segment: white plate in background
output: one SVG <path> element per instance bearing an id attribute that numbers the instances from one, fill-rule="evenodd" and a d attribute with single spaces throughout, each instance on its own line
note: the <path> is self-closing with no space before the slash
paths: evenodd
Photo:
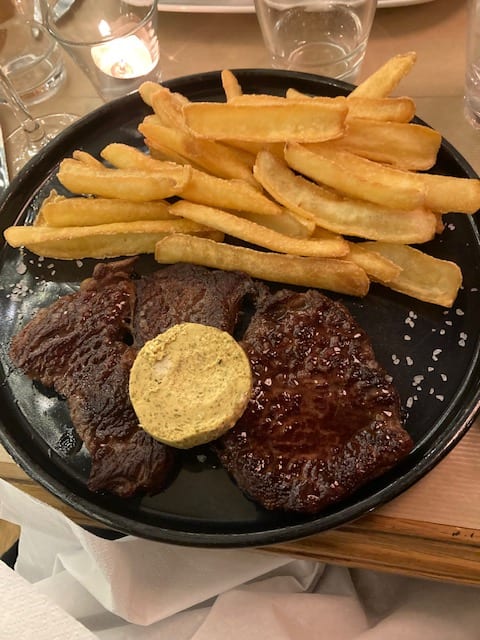
<path id="1" fill-rule="evenodd" d="M 254 9 L 253 0 L 185 0 L 167 0 L 159 0 L 158 5 L 159 11 L 170 12 L 210 13 L 253 13 Z M 398 7 L 432 2 L 434 0 L 378 0 L 378 8 Z"/>

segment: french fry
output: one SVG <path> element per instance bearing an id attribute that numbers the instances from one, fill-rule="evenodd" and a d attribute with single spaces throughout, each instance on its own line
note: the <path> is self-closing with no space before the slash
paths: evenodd
<path id="1" fill-rule="evenodd" d="M 298 214 L 314 220 L 320 226 L 336 233 L 371 239 L 402 243 L 421 243 L 432 239 L 435 234 L 437 220 L 434 214 L 421 208 L 408 211 L 402 210 L 395 210 L 364 201 L 341 197 L 333 192 L 311 182 L 293 172 L 285 162 L 266 152 L 258 154 L 254 170 L 254 174 L 259 182 L 274 199 Z"/>
<path id="2" fill-rule="evenodd" d="M 78 194 L 90 194 L 108 198 L 116 198 L 134 201 L 144 201 L 159 200 L 177 195 L 186 183 L 189 177 L 191 168 L 186 166 L 182 167 L 183 175 L 181 179 L 146 172 L 104 168 L 100 170 L 72 159 L 66 159 L 61 162 L 58 174 L 58 178 L 62 185 L 73 193 Z"/>
<path id="3" fill-rule="evenodd" d="M 284 142 L 268 143 L 238 140 L 234 139 L 229 139 L 224 141 L 224 144 L 243 150 L 251 154 L 252 156 L 256 156 L 260 151 L 267 150 L 276 155 L 283 158 L 284 154 Z"/>
<path id="4" fill-rule="evenodd" d="M 195 166 L 200 167 L 218 177 L 242 179 L 255 184 L 252 172 L 254 157 L 249 155 L 246 158 L 246 152 L 231 148 L 212 140 L 197 138 L 187 132 L 162 126 L 146 118 L 139 126 L 139 131 L 154 145 L 158 144 L 191 161 Z"/>
<path id="5" fill-rule="evenodd" d="M 134 169 L 144 171 L 160 171 L 165 175 L 171 175 L 181 177 L 184 172 L 183 163 L 180 164 L 175 162 L 163 161 L 157 159 L 135 147 L 120 143 L 111 143 L 101 150 L 100 155 L 113 166 L 120 169 Z"/>
<path id="6" fill-rule="evenodd" d="M 249 212 L 267 216 L 279 214 L 282 210 L 280 206 L 263 195 L 258 188 L 242 180 L 228 180 L 216 177 L 192 168 L 189 179 L 179 195 L 188 200 L 213 207 L 230 209 Z M 134 148 L 126 145 L 110 144 L 102 150 L 101 155 L 115 166 L 124 169 L 136 169 L 167 172 L 166 173 L 178 171 L 183 168 L 176 164 L 163 162 L 156 160 Z"/>
<path id="7" fill-rule="evenodd" d="M 149 222 L 117 223 L 93 226 L 60 228 L 50 227 L 25 226 L 9 227 L 3 232 L 7 243 L 13 247 L 24 247 L 39 255 L 60 259 L 107 258 L 111 257 L 135 255 L 145 253 L 154 253 L 155 245 L 163 236 L 176 233 L 201 234 L 221 241 L 223 235 L 187 220 L 178 219 Z"/>
<path id="8" fill-rule="evenodd" d="M 412 210 L 424 205 L 425 201 L 424 189 L 421 184 L 413 183 L 409 173 L 380 164 L 355 155 L 346 151 L 340 151 L 316 146 L 314 152 L 311 148 L 295 143 L 287 143 L 285 150 L 285 158 L 290 167 L 308 177 L 320 183 L 328 186 L 350 197 L 375 203 L 390 208 L 406 210 Z"/>
<path id="9" fill-rule="evenodd" d="M 152 99 L 154 94 L 160 89 L 161 85 L 158 83 L 151 81 L 145 81 L 139 86 L 138 90 L 141 98 L 148 106 L 152 107 Z"/>
<path id="10" fill-rule="evenodd" d="M 348 244 L 343 238 L 338 237 L 315 240 L 294 238 L 287 236 L 225 211 L 189 202 L 184 200 L 180 200 L 171 206 L 169 210 L 172 214 L 187 218 L 199 224 L 207 226 L 244 241 L 280 253 L 287 253 L 298 255 L 316 257 L 341 257 L 349 253 Z"/>
<path id="11" fill-rule="evenodd" d="M 172 92 L 163 86 L 159 86 L 158 90 L 151 96 L 152 107 L 160 122 L 165 126 L 177 128 L 183 131 L 186 127 L 182 107 L 190 101 L 180 94 Z"/>
<path id="12" fill-rule="evenodd" d="M 73 159 L 83 163 L 88 166 L 99 169 L 105 168 L 102 162 L 98 160 L 93 156 L 91 154 L 81 150 L 74 150 L 72 155 Z"/>
<path id="13" fill-rule="evenodd" d="M 237 79 L 233 73 L 229 70 L 226 69 L 221 71 L 221 80 L 222 84 L 225 94 L 226 100 L 229 101 L 243 94 L 242 89 Z"/>
<path id="14" fill-rule="evenodd" d="M 290 94 L 290 98 L 287 98 L 287 94 L 284 96 L 269 94 L 243 94 L 234 97 L 229 101 L 233 105 L 241 105 L 255 107 L 262 107 L 276 105 L 281 105 L 290 104 L 291 107 L 294 103 L 303 103 L 308 102 L 319 105 L 323 104 L 328 106 L 334 104 L 341 105 L 343 110 L 346 106 L 346 97 L 342 96 L 331 97 L 325 96 L 308 96 L 297 92 L 297 98 Z"/>
<path id="15" fill-rule="evenodd" d="M 46 199 L 42 204 L 36 222 L 40 219 L 43 225 L 54 227 L 87 226 L 123 222 L 166 220 L 175 218 L 168 211 L 169 203 L 160 200 L 147 202 L 137 202 L 108 198 L 76 197 L 66 198 L 61 195 L 54 199 Z"/>
<path id="16" fill-rule="evenodd" d="M 225 270 L 240 270 L 254 277 L 270 281 L 310 287 L 316 287 L 349 295 L 362 296 L 368 294 L 369 280 L 362 268 L 346 260 L 331 258 L 313 258 L 267 252 L 221 243 L 216 243 L 211 240 L 179 234 L 158 241 L 155 250 L 155 258 L 158 262 L 167 264 L 179 262 L 188 262 Z"/>
<path id="17" fill-rule="evenodd" d="M 446 307 L 452 307 L 462 282 L 462 276 L 460 268 L 453 262 L 436 258 L 407 245 L 401 245 L 378 242 L 361 243 L 363 248 L 383 255 L 401 268 L 400 273 L 394 278 L 383 284 L 394 290 L 423 301 Z"/>
<path id="18" fill-rule="evenodd" d="M 387 283 L 395 279 L 402 272 L 402 267 L 396 264 L 386 257 L 377 252 L 372 249 L 368 249 L 364 248 L 364 242 L 357 243 L 349 242 L 350 251 L 347 258 L 365 270 L 371 280 L 379 282 Z"/>
<path id="19" fill-rule="evenodd" d="M 295 169 L 314 179 L 318 179 L 342 192 L 394 208 L 414 209 L 418 206 L 423 206 L 432 211 L 443 213 L 451 211 L 470 214 L 475 213 L 480 207 L 480 180 L 401 170 L 374 162 L 346 151 L 335 151 L 319 145 L 315 146 L 315 152 L 302 145 L 287 144 L 285 154 L 288 162 Z"/>
<path id="20" fill-rule="evenodd" d="M 52 191 L 40 208 L 32 227 L 11 227 L 4 234 L 11 246 L 26 246 L 41 255 L 63 258 L 112 257 L 153 251 L 155 242 L 159 262 L 189 261 L 225 269 L 240 269 L 265 280 L 317 287 L 354 295 L 366 295 L 371 280 L 420 299 L 450 307 L 462 282 L 458 265 L 437 259 L 407 245 L 427 242 L 443 230 L 443 214 L 452 211 L 471 214 L 480 209 L 480 180 L 424 173 L 435 164 L 441 141 L 440 133 L 426 126 L 410 123 L 416 109 L 412 98 L 390 96 L 415 63 L 416 55 L 413 51 L 390 59 L 346 97 L 309 96 L 290 88 L 285 95 L 245 94 L 234 73 L 226 69 L 220 74 L 226 102 L 194 102 L 156 82 L 144 82 L 139 89 L 141 97 L 154 111 L 139 124 L 148 152 L 123 144 L 106 145 L 99 160 L 80 148 L 62 162 L 57 176 L 64 187 L 81 196 L 66 198 Z M 349 242 L 344 236 L 361 238 L 363 242 Z M 173 205 L 164 200 L 172 196 L 178 199 Z M 259 250 L 238 245 L 244 243 L 258 246 Z"/>
<path id="21" fill-rule="evenodd" d="M 419 174 L 413 173 L 409 175 L 413 183 L 425 190 L 425 203 L 427 207 L 439 213 L 455 212 L 459 213 L 474 214 L 480 209 L 480 180 L 471 178 L 462 178 L 433 174 L 423 173 Z"/>
<path id="22" fill-rule="evenodd" d="M 380 122 L 368 119 L 351 118 L 348 122 L 345 133 L 341 138 L 325 143 L 317 143 L 308 147 L 312 150 L 318 149 L 345 150 L 360 156 L 374 161 L 391 165 L 397 168 L 412 170 L 426 170 L 435 165 L 441 142 L 441 135 L 432 128 L 421 125 L 406 123 Z"/>
<path id="23" fill-rule="evenodd" d="M 265 215 L 243 211 L 239 213 L 240 216 L 261 226 L 266 227 L 284 235 L 290 236 L 294 238 L 310 238 L 315 233 L 316 227 L 315 221 L 298 215 L 286 209 L 282 209 L 281 213 L 275 216 Z M 333 234 L 327 237 L 332 238 Z"/>
<path id="24" fill-rule="evenodd" d="M 390 59 L 376 71 L 369 76 L 362 82 L 350 93 L 350 97 L 356 97 L 383 98 L 389 96 L 405 76 L 410 72 L 416 61 L 418 55 L 414 52 L 407 52 L 409 53 L 396 55 Z"/>
<path id="25" fill-rule="evenodd" d="M 183 156 L 177 152 L 163 144 L 157 141 L 145 137 L 145 143 L 149 151 L 152 158 L 167 162 L 173 162 L 182 165 L 187 165 L 192 167 L 201 169 L 201 167 L 191 160 Z"/>
<path id="26" fill-rule="evenodd" d="M 347 108 L 345 104 L 333 101 L 317 103 L 313 101 L 292 102 L 285 100 L 279 102 L 264 104 L 260 110 L 256 105 L 242 104 L 193 102 L 184 106 L 183 110 L 187 124 L 196 135 L 217 140 L 227 140 L 232 138 L 232 132 L 236 133 L 234 137 L 239 140 L 269 142 L 283 142 L 287 140 L 310 142 L 322 141 L 339 137 L 343 132 Z"/>
<path id="27" fill-rule="evenodd" d="M 277 217 L 282 211 L 280 205 L 262 194 L 259 189 L 242 180 L 228 180 L 216 177 L 192 168 L 191 177 L 180 193 L 181 197 L 189 201 L 221 209 L 227 209 L 272 217 Z"/>
<path id="28" fill-rule="evenodd" d="M 347 122 L 353 118 L 365 119 L 386 122 L 396 122 L 407 123 L 414 117 L 416 108 L 413 99 L 406 97 L 367 98 L 357 97 L 353 97 L 350 95 L 347 102 L 348 108 L 348 112 L 346 118 Z M 293 88 L 289 88 L 286 93 L 286 98 L 299 100 L 306 99 L 311 99 L 317 96 L 309 96 L 300 92 Z"/>

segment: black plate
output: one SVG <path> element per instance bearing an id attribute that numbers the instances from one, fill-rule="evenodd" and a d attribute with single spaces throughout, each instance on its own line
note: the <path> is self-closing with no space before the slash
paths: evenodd
<path id="1" fill-rule="evenodd" d="M 12 336 L 40 306 L 77 287 L 79 281 L 91 273 L 93 261 L 74 262 L 45 259 L 4 246 L 0 254 L 1 434 L 2 444 L 31 477 L 68 504 L 116 530 L 166 542 L 206 546 L 237 546 L 260 545 L 298 538 L 345 523 L 390 500 L 423 476 L 450 450 L 470 426 L 479 407 L 479 324 L 480 244 L 476 218 L 449 213 L 444 234 L 423 248 L 438 257 L 454 260 L 461 266 L 465 282 L 453 309 L 447 310 L 419 302 L 375 285 L 365 299 L 341 298 L 371 336 L 377 356 L 394 378 L 406 411 L 406 426 L 415 441 L 414 449 L 404 462 L 348 499 L 313 518 L 265 511 L 244 496 L 206 450 L 187 451 L 180 474 L 165 492 L 154 497 L 121 500 L 111 496 L 91 494 L 85 486 L 90 462 L 83 448 L 79 450 L 64 403 L 40 389 L 12 368 L 6 353 Z M 40 202 L 52 187 L 62 190 L 55 177 L 59 161 L 80 147 L 96 155 L 110 141 L 143 146 L 136 126 L 150 110 L 135 93 L 108 104 L 75 123 L 22 171 L 4 198 L 0 215 L 2 228 L 32 220 Z M 282 94 L 288 86 L 311 94 L 330 95 L 346 94 L 352 86 L 312 75 L 265 70 L 239 70 L 235 73 L 246 92 Z M 214 72 L 173 80 L 164 84 L 194 100 L 223 100 L 220 73 Z M 462 177 L 476 177 L 472 169 L 447 141 L 443 142 L 435 171 Z M 146 270 L 154 268 L 153 260 L 145 257 L 141 265 Z"/>

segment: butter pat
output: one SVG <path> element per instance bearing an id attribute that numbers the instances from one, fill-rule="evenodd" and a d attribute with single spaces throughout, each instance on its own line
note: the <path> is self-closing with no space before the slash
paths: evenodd
<path id="1" fill-rule="evenodd" d="M 154 438 L 171 446 L 184 449 L 193 447 L 216 439 L 232 427 L 243 413 L 251 395 L 252 377 L 249 360 L 242 348 L 231 335 L 216 328 L 194 323 L 182 323 L 174 326 L 146 343 L 138 353 L 130 373 L 129 388 L 130 398 L 141 427 Z"/>

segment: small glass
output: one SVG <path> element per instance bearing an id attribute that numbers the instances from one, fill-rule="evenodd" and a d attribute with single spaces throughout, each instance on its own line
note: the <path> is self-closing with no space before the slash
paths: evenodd
<path id="1" fill-rule="evenodd" d="M 376 0 L 255 0 L 256 13 L 265 44 L 271 55 L 273 67 L 314 73 L 351 82 L 355 81 L 363 61 L 367 44 L 377 5 Z"/>
<path id="2" fill-rule="evenodd" d="M 86 74 L 103 100 L 108 101 L 134 91 L 146 80 L 158 80 L 160 76 L 160 53 L 156 30 L 158 13 L 156 0 L 143 1 L 139 4 L 138 0 L 125 1 L 121 0 L 51 0 L 49 4 L 43 6 L 44 21 L 50 33 Z"/>
<path id="3" fill-rule="evenodd" d="M 3 37 L 0 52 L 0 64 L 24 102 L 29 105 L 40 103 L 55 94 L 62 85 L 65 79 L 65 72 L 61 48 L 42 25 L 35 21 L 16 16 L 2 24 Z"/>

